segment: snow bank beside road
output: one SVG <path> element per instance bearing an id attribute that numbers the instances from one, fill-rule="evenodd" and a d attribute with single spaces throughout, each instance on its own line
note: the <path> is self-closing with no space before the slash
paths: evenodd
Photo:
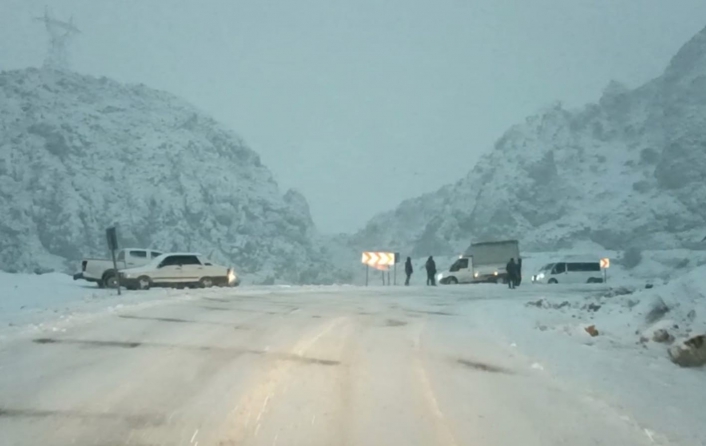
<path id="1" fill-rule="evenodd" d="M 581 327 L 595 324 L 601 336 L 590 342 L 620 344 L 625 346 L 652 343 L 657 330 L 666 330 L 671 338 L 657 342 L 662 342 L 706 333 L 706 266 L 702 266 L 665 285 L 648 288 L 625 285 L 613 287 L 607 290 L 588 292 L 583 295 L 567 299 L 556 295 L 527 302 L 527 307 L 537 309 L 537 327 L 541 330 L 558 330 L 567 333 L 582 333 Z"/>
<path id="2" fill-rule="evenodd" d="M 649 289 L 630 287 L 602 287 L 539 286 L 521 287 L 517 290 L 492 290 L 496 298 L 471 303 L 464 307 L 465 324 L 475 324 L 479 333 L 489 334 L 511 348 L 516 354 L 527 358 L 537 370 L 561 378 L 591 401 L 604 404 L 641 429 L 657 444 L 706 444 L 706 427 L 699 418 L 706 400 L 700 390 L 706 382 L 706 368 L 682 368 L 671 362 L 668 352 L 669 343 L 653 341 L 652 334 L 665 326 L 678 344 L 680 337 L 706 333 L 706 268 L 702 267 L 668 284 Z M 663 301 L 668 311 L 652 311 L 657 300 Z M 599 335 L 593 337 L 585 329 L 593 324 Z"/>
<path id="3" fill-rule="evenodd" d="M 679 327 L 674 329 L 675 336 L 689 336 L 693 334 L 706 334 L 706 266 L 701 266 L 682 277 L 663 286 L 640 292 L 635 294 L 634 298 L 640 301 L 636 308 L 638 312 L 638 322 L 640 317 L 649 315 L 656 303 L 663 302 L 668 310 L 660 319 L 651 324 L 647 320 L 648 328 L 654 328 L 655 323 L 664 324 L 665 319 Z"/>
<path id="4" fill-rule="evenodd" d="M 75 281 L 70 276 L 60 273 L 38 274 L 14 274 L 0 271 L 0 339 L 23 329 L 52 330 L 60 330 L 73 320 L 104 311 L 111 311 L 124 305 L 158 301 L 168 296 L 188 295 L 188 291 L 168 290 L 152 290 L 148 292 L 125 292 L 120 296 L 113 290 L 100 289 L 94 285 Z"/>

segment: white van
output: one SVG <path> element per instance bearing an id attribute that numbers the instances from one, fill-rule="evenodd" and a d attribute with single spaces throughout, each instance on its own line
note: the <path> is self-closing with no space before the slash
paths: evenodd
<path id="1" fill-rule="evenodd" d="M 603 273 L 600 267 L 600 262 L 591 260 L 584 261 L 570 260 L 553 263 L 548 264 L 541 268 L 537 274 L 532 277 L 533 283 L 552 284 L 564 283 L 568 284 L 591 283 L 603 283 Z"/>

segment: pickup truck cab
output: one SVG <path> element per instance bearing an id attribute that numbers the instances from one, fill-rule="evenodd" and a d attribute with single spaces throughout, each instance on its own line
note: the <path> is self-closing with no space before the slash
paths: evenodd
<path id="1" fill-rule="evenodd" d="M 214 286 L 237 286 L 239 282 L 234 269 L 217 265 L 198 253 L 169 253 L 157 257 L 150 262 L 143 266 L 126 269 L 119 271 L 120 283 L 125 285 L 127 289 L 135 289 L 146 290 L 152 287 L 162 286 L 167 287 L 197 287 L 208 288 Z"/>
<path id="2" fill-rule="evenodd" d="M 82 271 L 74 275 L 74 280 L 82 279 L 90 282 L 97 283 L 101 288 L 106 287 L 112 288 L 117 287 L 118 279 L 117 271 L 115 271 L 112 259 L 84 259 L 82 262 Z M 155 258 L 161 256 L 163 252 L 148 249 L 134 248 L 126 248 L 117 252 L 116 261 L 119 270 L 145 265 L 150 262 Z"/>

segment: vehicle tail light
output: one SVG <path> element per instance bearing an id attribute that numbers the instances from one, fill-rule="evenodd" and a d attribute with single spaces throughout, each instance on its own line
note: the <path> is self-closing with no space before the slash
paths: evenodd
<path id="1" fill-rule="evenodd" d="M 82 262 L 82 271 L 85 272 L 87 264 L 87 262 L 88 261 L 84 260 Z"/>

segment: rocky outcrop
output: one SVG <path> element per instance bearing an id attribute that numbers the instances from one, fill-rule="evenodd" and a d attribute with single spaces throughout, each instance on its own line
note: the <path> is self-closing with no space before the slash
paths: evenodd
<path id="1" fill-rule="evenodd" d="M 27 271 L 43 268 L 72 271 L 83 256 L 105 256 L 104 228 L 117 224 L 121 246 L 151 247 L 173 251 L 198 251 L 236 267 L 243 276 L 255 273 L 288 282 L 327 283 L 338 280 L 336 271 L 326 265 L 305 198 L 294 190 L 282 195 L 270 172 L 237 135 L 185 102 L 169 94 L 139 85 L 126 85 L 108 79 L 54 71 L 30 69 L 0 73 L 0 265 L 0 270 Z"/>
<path id="2" fill-rule="evenodd" d="M 472 241 L 515 238 L 520 240 L 524 249 L 543 250 L 570 248 L 578 242 L 593 242 L 607 249 L 626 250 L 633 248 L 665 249 L 686 246 L 703 239 L 706 217 L 706 183 L 702 180 L 706 167 L 706 64 L 706 28 L 680 50 L 662 76 L 632 91 L 616 81 L 610 84 L 598 102 L 576 110 L 568 110 L 558 103 L 508 130 L 497 142 L 493 150 L 482 158 L 466 177 L 433 193 L 405 201 L 395 210 L 375 217 L 351 242 L 361 246 L 385 246 L 394 250 L 426 255 L 459 253 Z"/>

